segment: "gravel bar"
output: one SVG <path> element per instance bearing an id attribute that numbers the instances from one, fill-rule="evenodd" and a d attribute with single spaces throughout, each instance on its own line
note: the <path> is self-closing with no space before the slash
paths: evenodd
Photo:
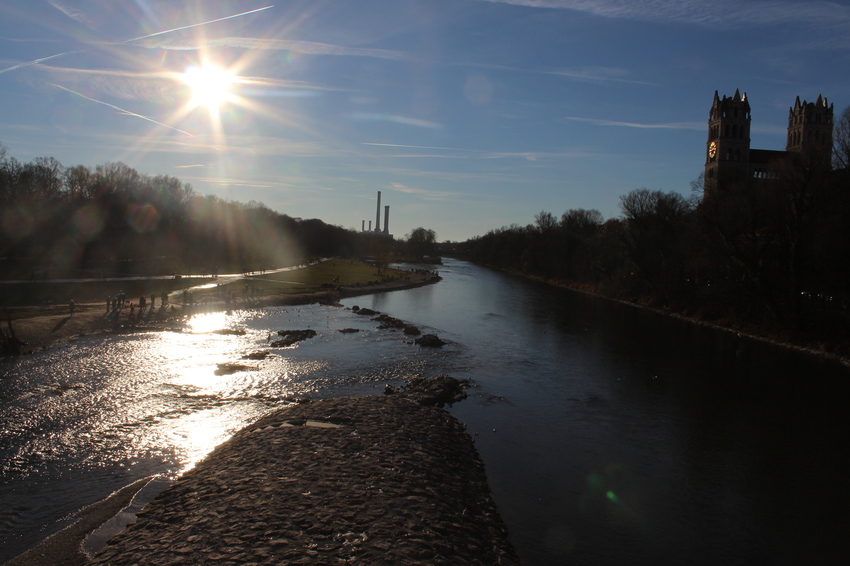
<path id="1" fill-rule="evenodd" d="M 149 504 L 134 523 L 111 540 L 91 563 L 96 565 L 257 564 L 515 565 L 519 563 L 491 497 L 483 465 L 465 427 L 438 405 L 445 399 L 439 388 L 458 385 L 454 378 L 442 377 L 418 383 L 420 389 L 380 396 L 328 399 L 295 405 L 277 411 L 236 434 Z"/>

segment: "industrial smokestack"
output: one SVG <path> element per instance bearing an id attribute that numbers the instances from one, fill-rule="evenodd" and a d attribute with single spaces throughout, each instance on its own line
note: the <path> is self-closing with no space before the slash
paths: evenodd
<path id="1" fill-rule="evenodd" d="M 380 220 L 381 198 L 381 193 L 382 192 L 378 191 L 377 196 L 377 208 L 375 226 L 375 232 L 380 232 Z"/>
<path id="2" fill-rule="evenodd" d="M 362 222 L 361 231 L 365 231 L 365 220 L 362 220 Z"/>
<path id="3" fill-rule="evenodd" d="M 383 231 L 384 235 L 389 235 L 388 227 L 389 217 L 390 206 L 388 204 L 385 208 L 384 228 Z"/>
<path id="4" fill-rule="evenodd" d="M 372 222 L 370 219 L 369 224 L 369 230 L 371 233 L 372 227 Z"/>

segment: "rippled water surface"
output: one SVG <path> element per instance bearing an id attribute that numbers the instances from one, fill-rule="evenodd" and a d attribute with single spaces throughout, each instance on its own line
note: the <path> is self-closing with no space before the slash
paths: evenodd
<path id="1" fill-rule="evenodd" d="M 377 393 L 388 383 L 399 385 L 407 378 L 421 373 L 430 360 L 436 363 L 450 351 L 427 351 L 408 344 L 398 331 L 377 330 L 378 324 L 341 308 L 307 306 L 232 314 L 217 313 L 195 316 L 187 332 L 165 332 L 81 339 L 45 352 L 1 365 L 0 430 L 0 561 L 10 558 L 66 523 L 61 518 L 138 478 L 157 473 L 177 476 L 238 430 L 293 398 Z M 271 348 L 269 342 L 277 329 L 316 329 L 317 336 L 289 348 Z M 217 375 L 221 363 L 237 363 L 251 368 L 231 374 Z M 244 354 L 265 350 L 273 354 L 262 361 L 243 359 Z M 241 330 L 245 335 L 222 335 L 211 332 L 220 329 Z M 339 334 L 341 328 L 358 328 L 359 333 Z"/>
<path id="2" fill-rule="evenodd" d="M 843 564 L 850 535 L 850 422 L 845 418 L 850 391 L 847 369 L 803 355 L 617 304 L 511 277 L 448 259 L 438 285 L 344 300 L 345 307 L 356 305 L 386 312 L 451 341 L 443 350 L 418 349 L 396 331 L 378 330 L 376 323 L 342 308 L 316 306 L 196 317 L 192 333 L 161 333 L 82 340 L 1 366 L 0 436 L 0 560 L 11 557 L 62 525 L 62 517 L 141 476 L 182 472 L 235 431 L 293 397 L 368 394 L 413 375 L 447 373 L 473 380 L 470 398 L 450 410 L 467 425 L 484 460 L 496 501 L 524 564 Z M 320 334 L 290 349 L 270 349 L 276 356 L 262 361 L 241 360 L 245 353 L 268 348 L 269 331 L 310 327 Z M 216 376 L 217 363 L 239 362 L 257 369 Z M 207 333 L 220 328 L 243 329 L 246 334 L 229 336 Z M 335 332 L 347 326 L 362 330 L 354 335 Z"/>

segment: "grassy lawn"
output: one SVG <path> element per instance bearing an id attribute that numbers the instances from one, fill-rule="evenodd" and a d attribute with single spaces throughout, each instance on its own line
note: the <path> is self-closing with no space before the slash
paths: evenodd
<path id="1" fill-rule="evenodd" d="M 246 285 L 263 294 L 291 294 L 310 293 L 322 290 L 324 286 L 351 285 L 359 284 L 363 285 L 370 282 L 379 281 L 384 278 L 397 278 L 404 275 L 403 271 L 388 268 L 380 271 L 374 266 L 354 260 L 338 259 L 308 266 L 303 269 L 263 275 L 254 275 L 243 281 L 231 283 L 231 290 L 239 292 L 245 289 Z"/>

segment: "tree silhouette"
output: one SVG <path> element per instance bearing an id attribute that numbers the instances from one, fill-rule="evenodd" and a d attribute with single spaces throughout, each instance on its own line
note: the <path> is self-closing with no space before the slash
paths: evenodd
<path id="1" fill-rule="evenodd" d="M 430 229 L 426 229 L 422 227 L 417 227 L 405 236 L 407 253 L 408 252 L 412 258 L 420 259 L 433 254 L 436 246 L 436 233 Z"/>

